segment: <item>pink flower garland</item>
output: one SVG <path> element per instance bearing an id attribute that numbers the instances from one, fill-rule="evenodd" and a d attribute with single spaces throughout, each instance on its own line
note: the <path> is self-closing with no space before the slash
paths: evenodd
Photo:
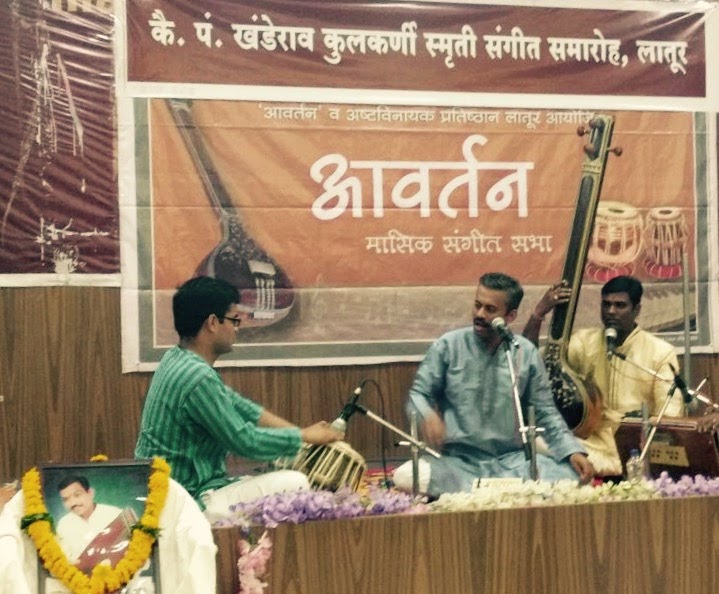
<path id="1" fill-rule="evenodd" d="M 371 487 L 363 494 L 356 493 L 346 487 L 335 492 L 304 490 L 269 495 L 250 502 L 231 506 L 231 518 L 214 524 L 217 526 L 237 525 L 247 536 L 239 540 L 239 557 L 237 565 L 239 573 L 239 594 L 261 594 L 268 585 L 263 579 L 268 571 L 272 545 L 270 537 L 266 530 L 255 543 L 251 531 L 256 527 L 273 528 L 283 523 L 298 524 L 308 521 L 403 513 L 420 513 L 427 510 L 427 506 L 408 494 Z"/>
<path id="2" fill-rule="evenodd" d="M 267 572 L 272 550 L 272 542 L 266 530 L 260 537 L 256 543 L 252 544 L 249 539 L 240 539 L 239 544 L 239 558 L 237 563 L 239 575 L 239 590 L 238 594 L 262 594 L 264 589 L 269 585 L 263 579 Z"/>

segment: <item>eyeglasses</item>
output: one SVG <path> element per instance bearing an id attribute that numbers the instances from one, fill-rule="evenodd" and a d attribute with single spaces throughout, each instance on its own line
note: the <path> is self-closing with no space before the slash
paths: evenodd
<path id="1" fill-rule="evenodd" d="M 239 328 L 241 324 L 242 320 L 242 318 L 236 317 L 222 316 L 220 317 L 219 318 L 220 322 L 224 322 L 224 320 L 227 320 L 231 322 L 234 328 Z"/>

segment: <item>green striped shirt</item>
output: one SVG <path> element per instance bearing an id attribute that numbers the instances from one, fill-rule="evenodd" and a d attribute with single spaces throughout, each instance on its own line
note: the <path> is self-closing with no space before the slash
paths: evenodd
<path id="1" fill-rule="evenodd" d="M 256 426 L 264 408 L 239 394 L 224 383 L 216 370 L 194 352 L 176 346 L 165 353 L 152 379 L 145 402 L 135 454 L 135 458 L 164 457 L 171 466 L 171 476 L 178 482 L 198 501 L 204 491 L 221 487 L 231 482 L 226 471 L 226 457 L 230 453 L 254 460 L 269 460 L 285 456 L 295 456 L 301 445 L 300 428 L 265 428 Z"/>

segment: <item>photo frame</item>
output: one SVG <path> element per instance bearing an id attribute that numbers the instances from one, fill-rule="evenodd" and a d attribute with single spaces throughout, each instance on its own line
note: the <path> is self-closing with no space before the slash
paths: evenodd
<path id="1" fill-rule="evenodd" d="M 115 567 L 125 554 L 132 534 L 132 527 L 143 515 L 148 494 L 148 480 L 152 471 L 151 460 L 129 460 L 113 462 L 72 464 L 50 463 L 39 465 L 43 493 L 46 507 L 53 521 L 56 538 L 68 560 L 89 576 L 96 564 L 104 564 Z M 128 584 L 112 594 L 161 594 L 158 546 L 155 545 L 149 559 Z M 39 564 L 38 594 L 70 594 L 69 589 Z"/>

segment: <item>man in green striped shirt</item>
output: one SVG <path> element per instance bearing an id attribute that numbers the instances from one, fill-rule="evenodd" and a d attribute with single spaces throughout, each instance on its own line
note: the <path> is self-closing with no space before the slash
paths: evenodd
<path id="1" fill-rule="evenodd" d="M 231 505 L 275 492 L 309 488 L 307 477 L 298 471 L 285 470 L 236 479 L 227 476 L 226 457 L 230 453 L 249 459 L 265 461 L 295 456 L 303 443 L 326 444 L 341 439 L 341 435 L 323 421 L 301 429 L 244 397 L 225 384 L 213 366 L 219 355 L 230 352 L 242 319 L 237 289 L 226 281 L 208 277 L 198 277 L 189 280 L 178 289 L 173 298 L 174 323 L 181 342 L 165 353 L 152 379 L 145 402 L 135 454 L 138 459 L 161 455 L 171 465 L 172 475 L 199 503 L 211 521 L 227 516 Z"/>

